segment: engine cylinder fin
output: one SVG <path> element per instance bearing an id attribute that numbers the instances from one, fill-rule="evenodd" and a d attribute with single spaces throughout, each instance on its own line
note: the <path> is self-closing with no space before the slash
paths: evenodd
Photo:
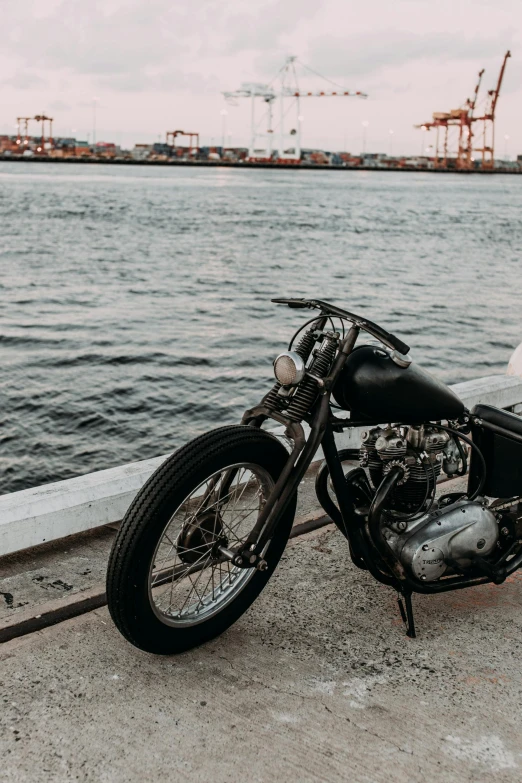
<path id="1" fill-rule="evenodd" d="M 427 430 L 426 436 L 423 431 L 420 447 L 412 447 L 398 428 L 389 427 L 385 429 L 373 428 L 364 438 L 360 454 L 361 465 L 368 469 L 373 487 L 376 489 L 382 481 L 386 471 L 386 466 L 403 462 L 407 472 L 407 479 L 393 490 L 389 498 L 388 510 L 408 513 L 419 509 L 426 497 L 431 497 L 434 490 L 435 482 L 441 472 L 441 464 L 437 455 L 444 449 L 445 439 L 439 439 L 437 435 Z M 421 463 L 419 456 L 421 450 L 425 451 L 426 455 Z"/>

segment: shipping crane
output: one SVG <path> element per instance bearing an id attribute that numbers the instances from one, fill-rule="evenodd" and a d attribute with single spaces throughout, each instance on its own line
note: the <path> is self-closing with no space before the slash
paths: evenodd
<path id="1" fill-rule="evenodd" d="M 475 151 L 482 153 L 482 168 L 491 169 L 494 165 L 495 119 L 495 113 L 498 100 L 508 58 L 512 57 L 509 50 L 505 53 L 495 89 L 488 91 L 488 106 L 483 116 L 475 118 L 483 123 L 482 130 L 482 146 Z"/>
<path id="2" fill-rule="evenodd" d="M 446 112 L 434 112 L 431 121 L 414 127 L 420 128 L 424 131 L 436 128 L 436 138 L 434 164 L 435 168 L 448 166 L 448 159 L 449 133 L 451 128 L 458 128 L 458 143 L 455 164 L 456 169 L 470 169 L 473 165 L 472 147 L 473 133 L 473 115 L 484 72 L 483 68 L 478 75 L 478 80 L 474 90 L 472 99 L 467 99 L 463 107 Z M 443 128 L 442 155 L 440 145 L 440 128 Z"/>
<path id="3" fill-rule="evenodd" d="M 458 146 L 454 160 L 456 169 L 464 170 L 473 168 L 474 163 L 473 152 L 482 152 L 482 169 L 492 168 L 494 164 L 494 129 L 495 111 L 505 70 L 507 59 L 512 55 L 507 51 L 504 58 L 498 79 L 496 88 L 487 92 L 488 105 L 484 114 L 478 117 L 474 115 L 484 72 L 483 68 L 478 75 L 478 80 L 473 93 L 473 98 L 466 101 L 463 107 L 446 112 L 434 112 L 431 121 L 415 126 L 425 131 L 435 128 L 437 133 L 436 138 L 434 166 L 446 168 L 449 163 L 448 144 L 448 136 L 451 128 L 458 128 Z M 474 131 L 473 124 L 479 121 L 483 123 L 482 138 L 482 148 L 473 148 Z M 444 136 L 441 155 L 439 131 L 442 127 Z"/>
<path id="4" fill-rule="evenodd" d="M 45 152 L 45 145 L 46 141 L 45 136 L 45 123 L 48 122 L 49 124 L 49 129 L 48 144 L 52 147 L 53 143 L 52 128 L 53 118 L 49 117 L 44 114 L 36 115 L 33 119 L 38 122 L 41 122 L 41 142 L 40 147 L 36 149 L 39 152 Z"/>
<path id="5" fill-rule="evenodd" d="M 29 139 L 28 128 L 29 122 L 34 118 L 30 117 L 17 117 L 17 135 L 16 144 L 26 146 L 29 144 Z M 21 136 L 21 127 L 23 123 L 24 128 L 23 139 L 23 143 Z"/>
<path id="6" fill-rule="evenodd" d="M 478 76 L 478 80 L 473 94 L 473 98 L 467 101 L 467 110 L 464 119 L 460 126 L 457 168 L 464 169 L 471 169 L 473 166 L 473 139 L 474 135 L 473 131 L 474 113 L 482 79 L 485 69 L 480 70 Z"/>
<path id="7" fill-rule="evenodd" d="M 271 159 L 273 150 L 273 130 L 272 126 L 273 114 L 273 103 L 276 99 L 277 95 L 273 89 L 266 85 L 257 83 L 243 83 L 237 91 L 223 93 L 226 101 L 231 105 L 237 105 L 237 98 L 249 98 L 251 102 L 251 112 L 250 123 L 251 127 L 249 151 L 248 158 L 251 160 L 267 160 Z M 256 120 L 256 98 L 261 98 L 267 107 L 267 117 L 266 122 L 267 128 L 265 133 L 259 133 L 257 129 Z M 260 136 L 265 140 L 265 146 L 261 149 L 256 149 L 257 145 L 257 140 Z"/>
<path id="8" fill-rule="evenodd" d="M 278 161 L 299 163 L 301 156 L 301 128 L 303 119 L 300 112 L 300 99 L 312 97 L 353 97 L 366 98 L 367 94 L 360 91 L 349 91 L 342 88 L 334 90 L 300 90 L 296 69 L 297 57 L 289 56 L 277 75 L 270 84 L 244 84 L 236 91 L 223 93 L 226 100 L 236 106 L 238 98 L 246 97 L 251 99 L 251 126 L 249 160 L 262 160 L 271 159 L 273 152 L 273 103 L 279 99 L 279 119 L 278 130 L 279 138 Z M 256 123 L 256 98 L 261 98 L 267 106 L 266 117 L 266 131 L 259 134 Z M 291 129 L 285 134 L 285 120 L 291 108 L 294 108 L 296 118 Z M 256 149 L 259 135 L 266 141 L 263 149 Z M 306 66 L 302 64 L 304 68 L 324 80 L 330 81 Z M 278 88 L 272 86 L 277 79 L 281 82 Z M 293 101 L 287 106 L 288 100 Z M 333 83 L 334 87 L 340 86 Z M 289 142 L 291 147 L 287 149 Z"/>
<path id="9" fill-rule="evenodd" d="M 199 133 L 195 132 L 186 132 L 182 130 L 177 130 L 173 131 L 167 131 L 166 136 L 166 144 L 175 148 L 176 144 L 176 137 L 181 136 L 189 137 L 189 148 L 191 149 L 195 147 L 197 150 L 199 147 Z M 194 146 L 193 142 L 193 137 L 196 142 Z"/>

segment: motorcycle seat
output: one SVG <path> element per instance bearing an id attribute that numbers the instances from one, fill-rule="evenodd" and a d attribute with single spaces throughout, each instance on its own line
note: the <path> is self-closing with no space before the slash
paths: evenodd
<path id="1" fill-rule="evenodd" d="M 477 404 L 471 412 L 476 416 L 487 422 L 503 428 L 518 435 L 522 436 L 522 417 L 487 404 Z"/>

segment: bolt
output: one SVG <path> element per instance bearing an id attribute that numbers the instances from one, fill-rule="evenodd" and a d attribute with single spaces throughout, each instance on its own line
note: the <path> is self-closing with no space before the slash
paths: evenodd
<path id="1" fill-rule="evenodd" d="M 477 543 L 477 549 L 482 549 L 485 547 L 486 543 L 485 539 L 480 539 Z"/>
<path id="2" fill-rule="evenodd" d="M 425 581 L 427 578 L 425 574 L 422 574 L 421 576 L 421 580 Z"/>
<path id="3" fill-rule="evenodd" d="M 249 558 L 249 562 L 250 564 L 254 564 L 256 560 L 256 555 L 251 555 Z"/>
<path id="4" fill-rule="evenodd" d="M 422 549 L 423 551 L 427 551 L 429 547 L 428 544 L 424 544 L 426 545 L 423 545 Z"/>
<path id="5" fill-rule="evenodd" d="M 508 536 L 509 534 L 509 529 L 506 527 L 501 528 L 501 532 L 500 530 L 502 536 Z"/>
<path id="6" fill-rule="evenodd" d="M 403 531 L 406 530 L 407 524 L 405 521 L 401 521 L 397 522 L 397 527 L 399 531 Z"/>
<path id="7" fill-rule="evenodd" d="M 251 552 L 255 551 L 255 546 L 256 546 L 255 544 L 251 544 L 249 548 L 249 549 Z"/>

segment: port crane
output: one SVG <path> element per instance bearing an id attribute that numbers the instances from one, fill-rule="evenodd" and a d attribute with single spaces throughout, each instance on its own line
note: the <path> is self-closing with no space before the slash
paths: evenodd
<path id="1" fill-rule="evenodd" d="M 487 94 L 487 108 L 482 116 L 475 116 L 475 112 L 483 75 L 484 69 L 479 72 L 477 81 L 472 98 L 467 100 L 463 107 L 446 112 L 434 112 L 431 121 L 415 126 L 425 132 L 436 128 L 436 139 L 434 164 L 435 168 L 447 168 L 450 158 L 448 152 L 450 130 L 456 127 L 458 134 L 458 142 L 455 160 L 455 167 L 460 170 L 472 170 L 474 162 L 473 152 L 482 152 L 481 165 L 483 169 L 493 168 L 494 162 L 494 131 L 495 111 L 504 75 L 507 60 L 511 55 L 509 49 L 505 54 L 495 89 L 489 90 Z M 482 122 L 482 147 L 474 148 L 474 122 Z M 442 149 L 440 143 L 440 128 L 443 132 Z"/>
<path id="2" fill-rule="evenodd" d="M 296 68 L 297 57 L 289 56 L 277 75 L 270 84 L 245 83 L 237 90 L 224 92 L 225 101 L 236 106 L 238 98 L 249 98 L 251 102 L 251 124 L 249 160 L 271 160 L 273 153 L 273 141 L 274 137 L 273 118 L 274 103 L 279 100 L 279 124 L 278 131 L 279 139 L 277 159 L 281 162 L 299 162 L 301 157 L 301 142 L 302 118 L 300 110 L 300 99 L 314 97 L 351 97 L 366 98 L 367 94 L 360 91 L 351 91 L 341 88 L 333 90 L 302 90 L 299 86 Z M 266 132 L 259 134 L 256 122 L 256 101 L 259 97 L 266 105 Z M 289 132 L 285 133 L 285 118 L 292 107 L 295 111 L 295 122 Z M 257 139 L 261 136 L 265 143 L 263 149 L 257 149 Z M 326 78 L 304 65 L 308 70 L 323 79 Z M 271 85 L 279 78 L 279 84 L 277 88 Z M 289 98 L 293 102 L 287 107 Z M 286 149 L 290 141 L 291 149 Z"/>
<path id="3" fill-rule="evenodd" d="M 172 131 L 166 131 L 166 144 L 175 148 L 176 144 L 176 139 L 178 136 L 189 137 L 189 148 L 199 148 L 199 133 L 195 132 L 186 132 L 182 130 L 176 130 Z M 193 139 L 195 139 L 196 144 L 193 144 Z"/>
<path id="4" fill-rule="evenodd" d="M 475 119 L 483 123 L 482 130 L 482 146 L 475 151 L 482 153 L 482 168 L 493 168 L 494 164 L 495 122 L 495 112 L 504 76 L 507 61 L 511 56 L 509 49 L 504 56 L 503 62 L 500 70 L 496 86 L 493 90 L 489 90 L 487 94 L 488 98 L 488 105 L 484 115 Z"/>
<path id="5" fill-rule="evenodd" d="M 53 118 L 49 117 L 44 114 L 39 114 L 34 117 L 34 120 L 41 123 L 41 147 L 39 151 L 45 151 L 45 123 L 48 122 L 49 128 L 48 142 L 52 148 L 53 143 L 52 128 Z"/>
<path id="6" fill-rule="evenodd" d="M 28 130 L 29 122 L 34 118 L 30 117 L 17 117 L 17 134 L 16 145 L 22 145 L 27 146 L 29 143 L 29 137 Z M 21 128 L 22 124 L 24 126 L 23 139 L 23 143 L 21 136 Z"/>
<path id="7" fill-rule="evenodd" d="M 32 117 L 17 117 L 17 134 L 16 145 L 29 146 L 29 122 L 33 121 L 41 122 L 41 137 L 40 146 L 37 151 L 42 153 L 45 149 L 46 138 L 45 135 L 45 123 L 49 122 L 49 134 L 47 140 L 51 147 L 53 144 L 52 128 L 53 118 L 43 114 L 39 114 Z M 21 131 L 22 124 L 24 129 L 23 134 L 23 142 Z"/>

